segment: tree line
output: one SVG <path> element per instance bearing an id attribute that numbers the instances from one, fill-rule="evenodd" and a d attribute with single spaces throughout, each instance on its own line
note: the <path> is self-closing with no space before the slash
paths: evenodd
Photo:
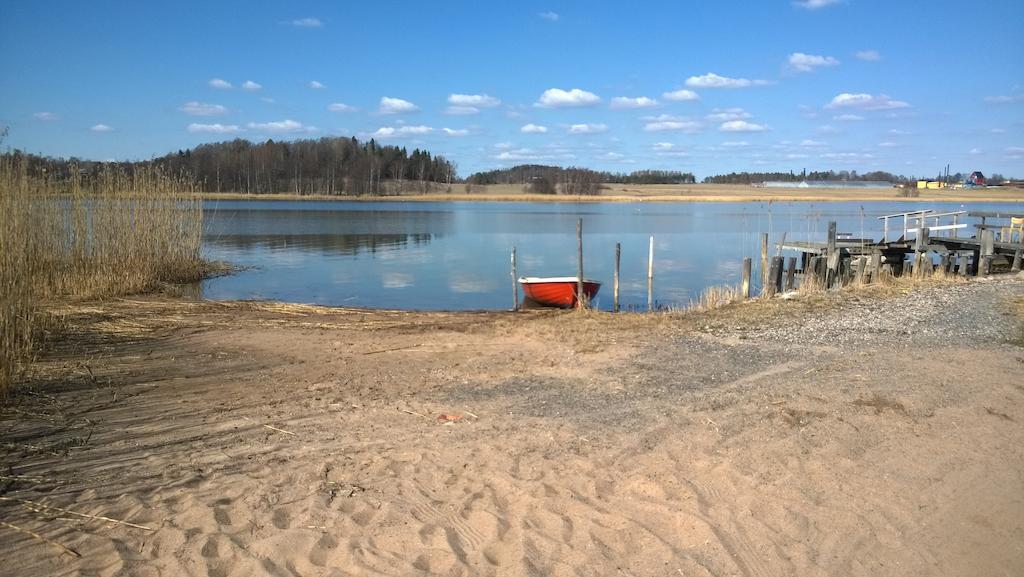
<path id="1" fill-rule="evenodd" d="M 694 174 L 675 171 L 653 170 L 641 170 L 628 173 L 615 173 L 576 167 L 564 167 L 544 165 L 526 164 L 509 168 L 478 172 L 471 175 L 466 179 L 467 189 L 471 190 L 474 185 L 489 185 L 506 184 L 521 185 L 528 191 L 541 194 L 595 195 L 599 193 L 602 183 L 622 184 L 686 184 L 695 182 Z"/>
<path id="2" fill-rule="evenodd" d="M 910 182 L 915 179 L 882 171 L 874 171 L 861 174 L 855 170 L 827 171 L 804 171 L 800 173 L 788 172 L 732 172 L 727 174 L 704 177 L 703 183 L 724 184 L 753 184 L 768 181 L 794 182 L 809 181 L 884 181 L 896 184 L 901 184 Z"/>
<path id="3" fill-rule="evenodd" d="M 104 171 L 115 169 L 130 172 L 138 167 L 156 167 L 167 173 L 192 179 L 203 192 L 231 192 L 259 194 L 288 192 L 301 195 L 320 194 L 380 195 L 407 192 L 423 192 L 458 181 L 456 164 L 443 157 L 417 148 L 410 153 L 405 147 L 382 145 L 372 139 L 366 142 L 342 137 L 254 143 L 243 139 L 201 145 L 140 162 L 100 162 L 26 155 L 18 151 L 9 154 L 26 156 L 30 171 L 46 171 L 53 178 L 68 178 L 74 171 L 85 180 L 97 177 Z"/>

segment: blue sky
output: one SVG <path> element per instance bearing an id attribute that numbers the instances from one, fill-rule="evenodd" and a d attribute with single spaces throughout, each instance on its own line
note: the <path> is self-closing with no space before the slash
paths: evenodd
<path id="1" fill-rule="evenodd" d="M 9 126 L 8 146 L 42 154 L 97 159 L 142 159 L 203 143 L 239 137 L 254 140 L 350 135 L 442 153 L 458 163 L 461 174 L 530 162 L 580 166 L 617 171 L 651 168 L 692 171 L 700 177 L 725 171 L 853 169 L 933 177 L 949 162 L 952 172 L 980 170 L 1024 177 L 1024 3 L 1009 0 L 908 2 L 832 0 L 733 2 L 288 2 L 60 2 L 5 0 L 0 19 L 0 126 Z"/>

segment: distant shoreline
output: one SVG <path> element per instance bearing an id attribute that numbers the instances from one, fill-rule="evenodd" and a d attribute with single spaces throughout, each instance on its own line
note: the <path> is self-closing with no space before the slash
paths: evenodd
<path id="1" fill-rule="evenodd" d="M 918 197 L 901 197 L 895 189 L 756 188 L 740 185 L 615 185 L 596 196 L 545 195 L 522 192 L 520 185 L 494 185 L 482 187 L 482 192 L 450 192 L 408 193 L 393 195 L 299 195 L 292 193 L 253 194 L 239 193 L 200 193 L 201 198 L 208 200 L 326 201 L 375 202 L 538 202 L 571 203 L 613 203 L 646 202 L 669 203 L 722 202 L 898 202 L 1024 203 L 1024 188 L 986 189 L 973 195 L 969 189 L 951 190 L 921 190 Z"/>

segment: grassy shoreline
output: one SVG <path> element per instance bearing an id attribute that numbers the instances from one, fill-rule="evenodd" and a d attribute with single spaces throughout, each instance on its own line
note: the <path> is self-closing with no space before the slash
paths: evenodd
<path id="1" fill-rule="evenodd" d="M 412 193 L 382 196 L 328 195 L 299 195 L 292 193 L 257 194 L 235 193 L 200 193 L 204 200 L 329 201 L 372 202 L 537 202 L 570 203 L 617 203 L 640 202 L 675 203 L 704 202 L 898 202 L 1024 203 L 1024 188 L 988 189 L 975 193 L 970 190 L 923 190 L 918 197 L 903 197 L 894 189 L 839 190 L 835 189 L 793 188 L 768 189 L 743 186 L 713 185 L 616 185 L 596 196 L 569 196 L 526 193 L 517 185 L 484 186 L 482 192 L 446 192 Z"/>

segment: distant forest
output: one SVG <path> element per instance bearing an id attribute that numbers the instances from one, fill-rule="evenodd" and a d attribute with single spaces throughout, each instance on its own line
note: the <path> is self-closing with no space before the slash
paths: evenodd
<path id="1" fill-rule="evenodd" d="M 382 195 L 416 191 L 420 192 L 457 182 L 456 165 L 441 156 L 415 148 L 411 153 L 403 147 L 381 145 L 373 140 L 362 142 L 353 137 L 254 143 L 243 139 L 202 145 L 141 162 L 106 163 L 73 159 L 59 159 L 27 155 L 30 170 L 46 169 L 52 177 L 65 178 L 75 169 L 85 178 L 112 167 L 130 171 L 137 166 L 156 166 L 170 174 L 192 177 L 204 192 L 266 193 Z"/>
<path id="2" fill-rule="evenodd" d="M 844 170 L 838 172 L 830 171 L 815 171 L 798 173 L 790 172 L 737 172 L 706 177 L 702 182 L 717 184 L 753 184 L 767 181 L 800 182 L 805 180 L 809 182 L 816 181 L 884 181 L 896 184 L 908 183 L 912 180 L 904 176 L 881 171 L 877 171 L 860 174 L 855 170 L 848 171 Z"/>
<path id="3" fill-rule="evenodd" d="M 529 191 L 542 194 L 591 194 L 598 194 L 601 184 L 609 183 L 628 184 L 688 184 L 696 182 L 692 173 L 674 171 L 648 170 L 635 171 L 627 174 L 606 172 L 574 167 L 565 168 L 545 165 L 519 165 L 510 168 L 474 173 L 466 179 L 468 190 L 476 185 L 514 184 L 521 185 Z"/>

